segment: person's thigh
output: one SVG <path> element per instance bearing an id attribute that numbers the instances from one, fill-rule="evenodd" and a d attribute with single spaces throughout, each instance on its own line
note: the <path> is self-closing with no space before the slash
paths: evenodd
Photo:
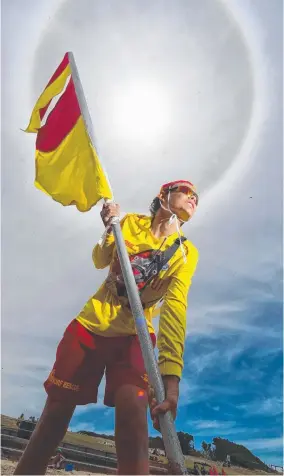
<path id="1" fill-rule="evenodd" d="M 137 398 L 139 399 L 148 394 L 148 376 L 146 372 L 138 336 L 127 336 L 129 337 L 113 338 L 113 342 L 109 342 L 109 356 L 111 356 L 106 365 L 106 385 L 104 403 L 108 406 L 115 406 L 116 393 L 122 386 L 131 385 L 137 388 Z M 153 346 L 155 346 L 156 339 L 154 334 L 151 335 Z M 111 339 L 106 339 L 107 341 Z"/>
<path id="2" fill-rule="evenodd" d="M 104 373 L 105 367 L 104 355 L 98 342 L 97 336 L 91 333 L 81 325 L 78 321 L 74 320 L 67 328 L 57 348 L 56 359 L 52 370 L 44 384 L 45 389 L 48 395 L 53 399 L 70 403 L 81 404 L 96 403 L 98 388 Z"/>

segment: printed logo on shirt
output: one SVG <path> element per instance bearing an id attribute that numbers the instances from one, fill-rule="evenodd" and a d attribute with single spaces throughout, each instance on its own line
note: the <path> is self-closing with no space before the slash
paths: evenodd
<path id="1" fill-rule="evenodd" d="M 127 240 L 125 240 L 125 245 L 126 243 L 127 247 L 131 249 L 135 252 L 137 251 L 138 247 L 135 245 L 131 243 Z"/>
<path id="2" fill-rule="evenodd" d="M 156 266 L 153 258 L 158 251 L 150 249 L 152 250 L 146 250 L 146 251 L 135 254 L 129 256 L 133 273 L 137 287 L 140 292 L 148 285 L 157 274 Z M 127 294 L 121 269 L 119 261 L 117 257 L 115 257 L 111 266 L 110 272 L 106 280 L 106 284 L 112 291 L 115 288 L 117 296 L 123 296 L 127 298 Z"/>

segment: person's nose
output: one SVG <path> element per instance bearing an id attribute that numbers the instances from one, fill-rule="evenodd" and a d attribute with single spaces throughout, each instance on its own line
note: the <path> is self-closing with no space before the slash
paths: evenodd
<path id="1" fill-rule="evenodd" d="M 193 203 L 195 205 L 197 205 L 197 199 L 194 195 L 189 197 L 189 201 Z"/>

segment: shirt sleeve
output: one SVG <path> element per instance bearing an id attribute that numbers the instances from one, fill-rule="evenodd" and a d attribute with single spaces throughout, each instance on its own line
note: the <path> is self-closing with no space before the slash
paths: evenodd
<path id="1" fill-rule="evenodd" d="M 108 266 L 109 266 L 112 260 L 113 252 L 115 245 L 115 241 L 113 233 L 111 233 L 107 235 L 103 244 L 97 243 L 93 250 L 92 254 L 92 258 L 95 266 L 98 269 L 103 269 Z M 127 214 L 120 222 L 121 227 L 123 227 L 123 225 L 127 217 Z"/>
<path id="2" fill-rule="evenodd" d="M 187 297 L 193 275 L 194 275 L 198 260 L 198 251 L 194 246 L 187 257 L 188 262 L 182 265 L 172 279 L 167 291 L 163 304 L 161 308 L 158 338 L 157 344 L 159 351 L 159 357 L 158 361 L 160 371 L 162 375 L 174 375 L 180 378 L 183 370 L 183 357 L 186 327 Z"/>

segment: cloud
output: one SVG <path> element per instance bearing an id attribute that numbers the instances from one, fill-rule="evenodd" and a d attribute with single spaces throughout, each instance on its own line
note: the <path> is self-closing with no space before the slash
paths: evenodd
<path id="1" fill-rule="evenodd" d="M 187 423 L 192 427 L 191 431 L 196 438 L 201 437 L 211 437 L 225 436 L 231 440 L 235 441 L 236 435 L 242 433 L 253 432 L 248 427 L 242 426 L 236 421 L 214 420 L 194 420 Z"/>
<path id="2" fill-rule="evenodd" d="M 210 352 L 207 354 L 196 356 L 195 358 L 191 359 L 190 366 L 191 364 L 191 369 L 194 373 L 199 374 L 205 369 L 207 369 L 211 366 L 215 366 L 216 364 L 216 359 L 219 355 L 219 351 L 217 350 L 213 350 L 215 351 Z"/>
<path id="3" fill-rule="evenodd" d="M 279 437 L 275 438 L 265 439 L 245 440 L 237 441 L 236 443 L 244 446 L 251 450 L 265 450 L 269 451 L 270 450 L 272 451 L 278 449 L 283 449 L 283 437 Z"/>
<path id="4" fill-rule="evenodd" d="M 213 421 L 204 420 L 202 421 L 194 421 L 190 422 L 195 426 L 196 429 L 222 429 L 222 428 L 226 429 L 234 427 L 237 423 L 234 421 L 221 421 L 213 420 Z"/>
<path id="5" fill-rule="evenodd" d="M 103 406 L 104 405 L 96 404 L 90 404 L 86 405 L 80 405 L 76 407 L 73 417 L 78 417 L 80 418 L 87 414 L 89 414 L 93 411 L 99 408 L 102 408 Z"/>
<path id="6" fill-rule="evenodd" d="M 272 416 L 281 415 L 283 412 L 283 403 L 282 398 L 276 397 L 269 397 L 271 398 L 260 399 L 246 404 L 238 405 L 237 408 L 245 411 L 249 415 L 253 415 Z"/>
<path id="7" fill-rule="evenodd" d="M 85 423 L 79 423 L 75 425 L 70 424 L 69 431 L 75 432 L 84 431 L 96 432 L 94 433 L 96 433 L 108 435 L 113 435 L 114 433 L 114 429 L 100 429 L 99 431 L 96 425 L 96 424 L 91 423 L 87 423 L 83 422 Z"/>

